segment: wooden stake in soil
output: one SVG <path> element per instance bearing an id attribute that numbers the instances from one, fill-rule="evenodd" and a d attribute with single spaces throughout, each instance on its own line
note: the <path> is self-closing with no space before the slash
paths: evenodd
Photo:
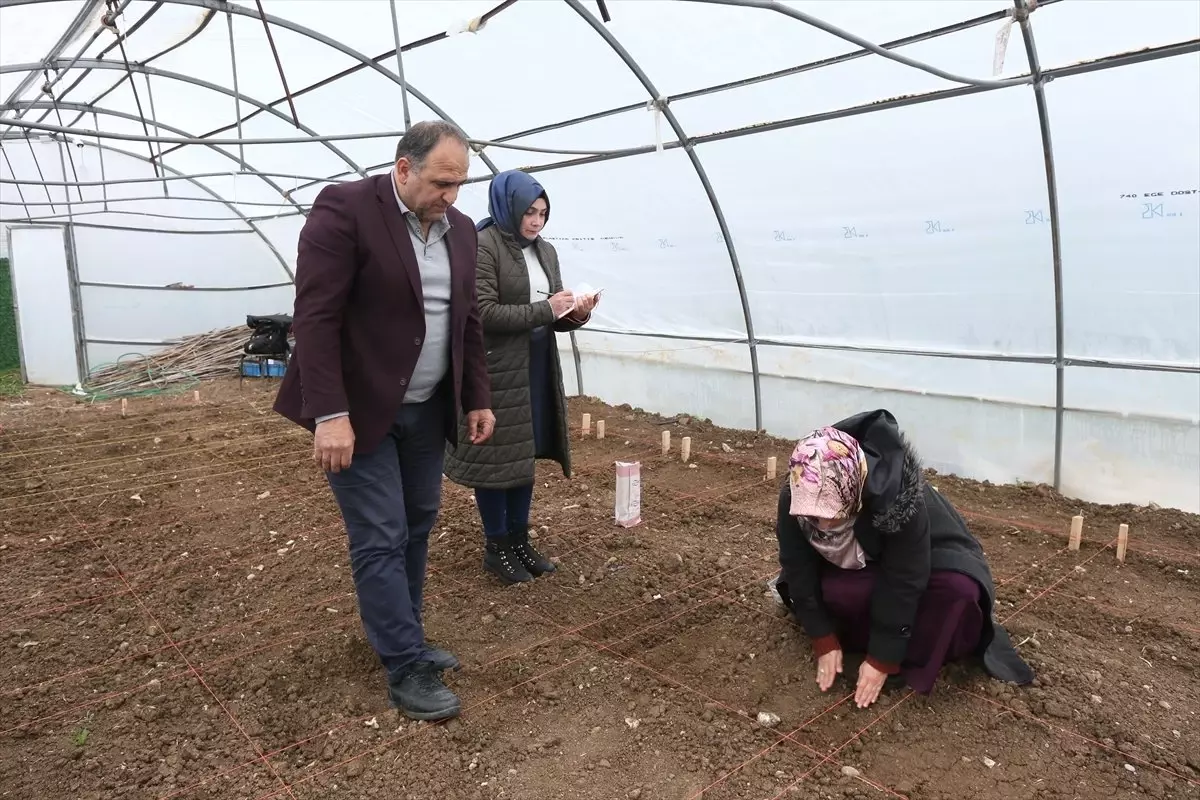
<path id="1" fill-rule="evenodd" d="M 777 470 L 777 456 L 770 456 L 767 460 L 767 479 L 772 480 L 776 478 Z"/>
<path id="2" fill-rule="evenodd" d="M 1118 532 L 1116 554 L 1118 562 L 1125 563 L 1128 541 L 1129 525 L 1120 523 Z"/>
<path id="3" fill-rule="evenodd" d="M 128 402 L 126 398 L 122 398 L 120 403 L 121 413 L 122 418 L 126 417 L 127 415 Z"/>
<path id="4" fill-rule="evenodd" d="M 585 437 L 590 434 L 591 424 L 591 417 L 590 413 L 582 413 L 582 435 Z"/>
<path id="5" fill-rule="evenodd" d="M 1069 549 L 1077 552 L 1080 548 L 1083 523 L 1083 516 L 1077 515 L 1072 518 L 1069 541 Z"/>
<path id="6" fill-rule="evenodd" d="M 200 404 L 200 391 L 196 389 L 193 393 L 193 399 L 195 404 Z"/>
<path id="7" fill-rule="evenodd" d="M 598 420 L 596 423 L 596 438 L 601 439 L 605 438 L 605 424 L 606 424 L 604 420 Z"/>
<path id="8" fill-rule="evenodd" d="M 691 438 L 686 436 L 681 438 L 681 459 L 684 463 L 688 462 L 690 456 Z"/>
<path id="9" fill-rule="evenodd" d="M 669 453 L 671 445 L 671 434 L 669 430 L 664 430 L 661 437 L 662 445 L 662 455 L 666 455 Z"/>

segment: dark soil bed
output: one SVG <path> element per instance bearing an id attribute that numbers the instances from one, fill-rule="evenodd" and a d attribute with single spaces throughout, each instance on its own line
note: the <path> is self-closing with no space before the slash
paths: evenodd
<path id="1" fill-rule="evenodd" d="M 670 420 L 586 400 L 572 400 L 575 477 L 544 468 L 534 502 L 538 544 L 559 561 L 558 573 L 528 586 L 504 588 L 480 570 L 480 532 L 470 493 L 449 483 L 433 540 L 426 617 L 430 636 L 459 655 L 465 667 L 447 678 L 465 705 L 462 718 L 442 725 L 408 722 L 388 707 L 383 678 L 358 621 L 340 518 L 324 480 L 309 459 L 310 437 L 269 411 L 273 382 L 205 384 L 201 395 L 132 401 L 125 419 L 116 404 L 89 406 L 48 392 L 0 409 L 0 798 L 378 798 L 382 800 L 788 798 L 910 798 L 914 800 L 1062 800 L 1119 797 L 1200 798 L 1200 518 L 1171 510 L 1083 505 L 1038 486 L 992 486 L 935 474 L 929 479 L 959 506 L 986 548 L 999 589 L 998 615 L 1040 675 L 1034 686 L 1018 690 L 992 682 L 968 664 L 949 669 L 931 697 L 894 690 L 868 710 L 853 707 L 849 678 L 824 695 L 815 686 L 809 647 L 764 591 L 775 566 L 773 519 L 777 482 L 765 479 L 769 455 L 784 469 L 791 444 L 682 417 Z M 613 525 L 614 460 L 641 461 L 644 523 L 630 530 Z M 1131 525 L 1130 556 L 1118 565 L 1113 548 L 1119 523 Z M 1078 552 L 1066 549 L 1070 517 L 1085 516 L 1084 543 Z M 691 436 L 690 464 L 678 457 L 682 436 Z M 672 431 L 672 452 L 661 455 L 661 431 Z M 591 413 L 593 435 L 579 432 L 582 412 Z"/>

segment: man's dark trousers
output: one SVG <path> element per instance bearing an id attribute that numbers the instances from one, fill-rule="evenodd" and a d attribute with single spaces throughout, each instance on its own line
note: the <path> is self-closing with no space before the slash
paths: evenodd
<path id="1" fill-rule="evenodd" d="M 445 437 L 444 418 L 448 402 L 441 388 L 428 401 L 403 405 L 386 437 L 373 452 L 354 454 L 350 468 L 327 476 L 346 525 L 350 556 L 359 608 L 366 636 L 392 679 L 399 679 L 405 667 L 420 659 L 425 651 L 422 617 L 423 597 L 430 534 L 440 508 Z"/>

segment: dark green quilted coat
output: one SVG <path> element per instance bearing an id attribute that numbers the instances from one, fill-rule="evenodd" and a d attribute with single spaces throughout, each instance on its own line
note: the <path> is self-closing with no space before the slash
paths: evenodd
<path id="1" fill-rule="evenodd" d="M 447 448 L 444 472 L 449 479 L 467 488 L 511 488 L 532 483 L 535 475 L 535 453 L 530 394 L 530 329 L 551 324 L 555 332 L 568 332 L 581 326 L 563 319 L 556 322 L 548 301 L 530 302 L 530 289 L 526 262 L 517 242 L 494 225 L 484 229 L 478 236 L 477 287 L 496 425 L 492 438 L 478 446 L 468 442 L 464 419 L 459 422 L 459 446 Z M 547 456 L 560 464 L 566 477 L 571 475 L 568 419 L 560 358 L 556 343 L 551 342 L 554 424 L 554 442 Z M 552 294 L 563 289 L 557 254 L 554 247 L 539 237 L 534 246 L 550 280 Z"/>

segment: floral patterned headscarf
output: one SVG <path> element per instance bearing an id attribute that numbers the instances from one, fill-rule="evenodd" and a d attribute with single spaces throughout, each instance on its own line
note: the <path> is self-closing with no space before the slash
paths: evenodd
<path id="1" fill-rule="evenodd" d="M 815 431 L 797 443 L 789 462 L 789 479 L 791 495 L 790 514 L 801 520 L 813 546 L 830 562 L 845 569 L 856 569 L 865 565 L 865 557 L 854 536 L 853 523 L 862 506 L 862 491 L 867 475 L 866 457 L 858 441 L 848 434 L 833 427 L 826 427 Z M 813 519 L 844 523 L 823 531 L 813 524 Z"/>

